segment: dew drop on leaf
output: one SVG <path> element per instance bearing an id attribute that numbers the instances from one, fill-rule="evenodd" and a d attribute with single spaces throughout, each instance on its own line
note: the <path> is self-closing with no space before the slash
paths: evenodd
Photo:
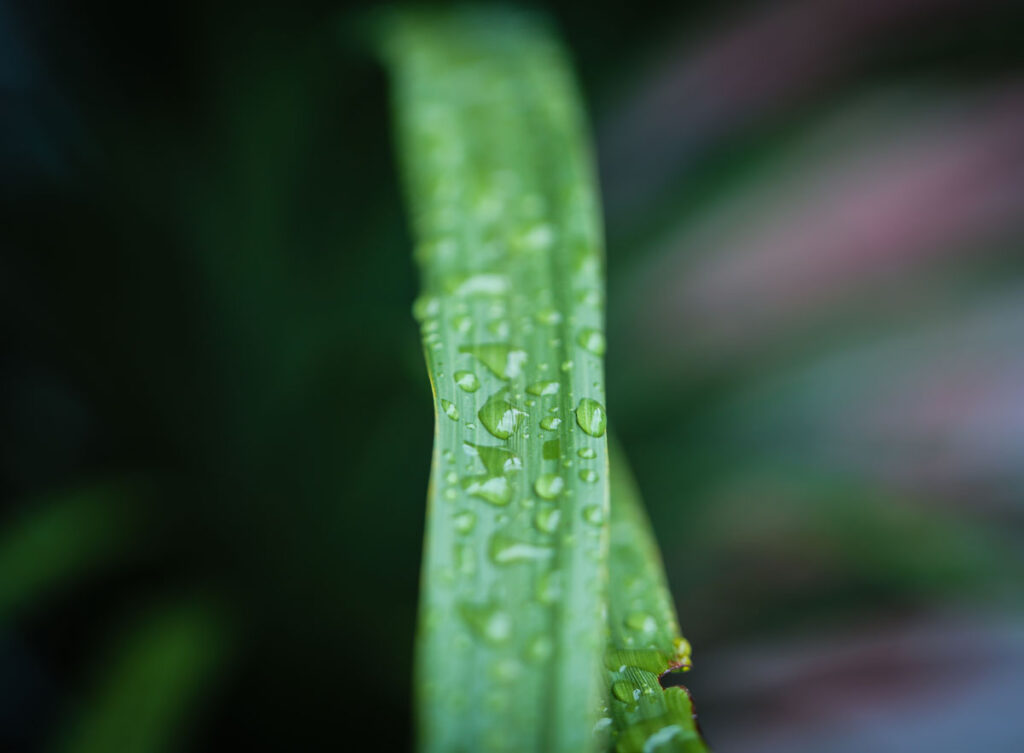
<path id="1" fill-rule="evenodd" d="M 446 416 L 455 421 L 459 420 L 459 412 L 456 406 L 451 402 L 445 399 L 441 399 L 440 401 L 442 409 Z"/>
<path id="2" fill-rule="evenodd" d="M 583 431 L 592 436 L 599 437 L 605 433 L 606 427 L 606 415 L 604 407 L 596 401 L 590 398 L 583 398 L 579 402 L 576 412 L 577 423 Z"/>
<path id="3" fill-rule="evenodd" d="M 558 428 L 561 423 L 561 419 L 553 416 L 545 416 L 540 422 L 540 427 L 545 430 L 554 431 Z"/>
<path id="4" fill-rule="evenodd" d="M 564 488 L 564 480 L 556 474 L 548 473 L 540 475 L 535 482 L 534 487 L 537 494 L 544 499 L 551 500 L 556 499 L 562 492 Z"/>
<path id="5" fill-rule="evenodd" d="M 534 525 L 541 533 L 552 534 L 556 532 L 560 522 L 561 514 L 559 509 L 552 507 L 544 507 L 537 510 L 534 517 Z"/>
<path id="6" fill-rule="evenodd" d="M 606 349 L 605 338 L 602 332 L 596 329 L 590 328 L 581 330 L 576 341 L 585 349 L 591 353 L 598 356 L 603 356 Z"/>
<path id="7" fill-rule="evenodd" d="M 470 393 L 476 392 L 480 387 L 480 383 L 475 373 L 471 371 L 462 370 L 454 373 L 453 377 L 456 384 L 463 390 Z"/>

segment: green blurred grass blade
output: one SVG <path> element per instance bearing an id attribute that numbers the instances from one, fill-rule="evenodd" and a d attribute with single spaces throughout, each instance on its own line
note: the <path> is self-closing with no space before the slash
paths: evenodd
<path id="1" fill-rule="evenodd" d="M 226 646 L 223 621 L 217 610 L 203 604 L 187 602 L 165 606 L 147 615 L 112 646 L 95 686 L 85 700 L 68 729 L 58 737 L 54 750 L 58 753 L 151 753 L 188 749 L 184 742 L 189 712 L 198 705 L 224 655 Z"/>
<path id="2" fill-rule="evenodd" d="M 382 51 L 392 73 L 400 157 L 407 188 L 424 293 L 416 305 L 435 400 L 436 434 L 428 504 L 416 675 L 420 742 L 425 751 L 585 751 L 596 747 L 594 728 L 601 706 L 600 664 L 604 649 L 607 565 L 607 452 L 604 409 L 601 240 L 594 180 L 578 97 L 561 49 L 532 17 L 503 11 L 463 11 L 450 14 L 398 14 L 384 24 Z"/>
<path id="3" fill-rule="evenodd" d="M 624 456 L 613 445 L 611 488 L 611 523 L 609 607 L 609 649 L 604 657 L 610 690 L 610 731 L 617 753 L 671 753 L 705 753 L 707 749 L 696 728 L 691 699 L 682 687 L 661 688 L 658 677 L 667 671 L 688 669 L 690 665 L 690 645 L 681 635 L 658 548 Z"/>
<path id="4" fill-rule="evenodd" d="M 105 484 L 52 494 L 35 501 L 14 518 L 4 522 L 0 537 L 0 619 L 6 619 L 39 604 L 68 583 L 124 555 L 138 526 L 138 506 L 129 505 L 136 493 L 124 484 Z"/>

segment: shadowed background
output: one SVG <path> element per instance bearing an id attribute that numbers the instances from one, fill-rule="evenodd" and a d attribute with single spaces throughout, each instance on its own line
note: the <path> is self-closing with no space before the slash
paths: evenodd
<path id="1" fill-rule="evenodd" d="M 410 662 L 432 420 L 428 385 L 410 308 L 417 287 L 391 149 L 386 80 L 364 44 L 365 10 L 336 5 L 70 3 L 0 1 L 0 751 L 130 751 L 339 749 L 369 735 L 383 751 L 410 746 Z M 1024 621 L 1020 603 L 1024 432 L 1024 6 L 960 0 L 797 0 L 792 2 L 688 4 L 685 8 L 547 6 L 571 51 L 590 110 L 608 226 L 608 405 L 653 519 L 696 668 L 687 676 L 709 743 L 720 753 L 1024 750 L 1016 703 L 1024 691 Z"/>

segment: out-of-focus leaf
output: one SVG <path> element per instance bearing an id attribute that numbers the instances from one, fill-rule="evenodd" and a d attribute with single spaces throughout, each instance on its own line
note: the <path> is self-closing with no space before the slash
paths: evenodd
<path id="1" fill-rule="evenodd" d="M 66 583 L 122 555 L 130 544 L 130 535 L 136 526 L 138 510 L 128 505 L 129 487 L 122 485 L 101 485 L 48 496 L 29 505 L 15 519 L 6 521 L 0 533 L 0 618 L 5 618 L 43 599 Z"/>
<path id="2" fill-rule="evenodd" d="M 616 753 L 647 753 L 651 751 L 701 753 L 707 750 L 696 726 L 692 703 L 687 690 L 679 685 L 662 689 L 659 677 L 669 671 L 684 671 L 690 667 L 690 645 L 681 634 L 657 545 L 623 454 L 616 448 L 612 452 L 609 611 L 609 647 L 604 658 L 610 690 L 610 716 L 598 724 L 609 729 Z"/>
<path id="3" fill-rule="evenodd" d="M 117 637 L 112 654 L 102 666 L 101 676 L 77 713 L 75 721 L 58 737 L 54 750 L 58 753 L 150 753 L 185 749 L 182 743 L 189 711 L 207 688 L 225 651 L 225 625 L 217 610 L 203 604 L 187 602 L 164 607 L 150 614 L 125 635 Z"/>
<path id="4" fill-rule="evenodd" d="M 439 15 L 402 14 L 386 22 L 382 49 L 393 74 L 400 157 L 406 181 L 424 293 L 416 305 L 435 400 L 436 434 L 428 508 L 416 674 L 421 748 L 427 751 L 584 751 L 593 749 L 601 695 L 600 670 L 605 630 L 608 481 L 604 405 L 601 240 L 595 186 L 578 97 L 561 49 L 536 19 L 516 12 L 475 10 Z"/>

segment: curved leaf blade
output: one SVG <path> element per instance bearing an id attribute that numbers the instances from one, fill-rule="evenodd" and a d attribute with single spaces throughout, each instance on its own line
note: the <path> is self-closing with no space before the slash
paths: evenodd
<path id="1" fill-rule="evenodd" d="M 436 433 L 428 505 L 416 682 L 422 750 L 587 751 L 596 746 L 593 730 L 601 702 L 600 664 L 605 638 L 608 478 L 604 409 L 601 258 L 602 243 L 594 181 L 575 87 L 559 47 L 533 18 L 508 11 L 462 11 L 435 15 L 402 14 L 387 23 L 382 47 L 393 76 L 400 156 L 409 198 L 424 293 L 416 304 L 435 401 Z"/>

